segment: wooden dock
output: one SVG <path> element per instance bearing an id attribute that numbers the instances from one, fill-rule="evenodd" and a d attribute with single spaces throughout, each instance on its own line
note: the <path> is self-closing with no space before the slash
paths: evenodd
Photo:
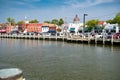
<path id="1" fill-rule="evenodd" d="M 3 34 L 1 35 L 0 33 L 0 38 L 6 38 L 21 39 L 26 39 L 41 40 L 45 40 L 60 41 L 64 41 L 68 42 L 81 43 L 93 44 L 97 44 L 112 45 L 117 45 L 115 44 L 120 45 L 120 38 L 118 39 L 112 39 L 114 38 L 110 39 L 103 39 L 105 38 L 101 39 L 94 39 L 86 38 L 82 38 L 78 36 L 68 36 L 70 37 L 66 36 L 61 36 L 63 37 L 59 36 L 53 36 L 39 35 L 11 35 Z"/>

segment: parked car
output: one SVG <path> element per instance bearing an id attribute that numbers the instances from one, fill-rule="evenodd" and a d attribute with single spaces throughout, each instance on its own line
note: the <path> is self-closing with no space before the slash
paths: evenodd
<path id="1" fill-rule="evenodd" d="M 120 33 L 115 33 L 113 36 L 114 39 L 119 39 L 120 37 Z"/>
<path id="2" fill-rule="evenodd" d="M 43 34 L 44 33 L 38 32 L 38 35 L 42 36 Z"/>
<path id="3" fill-rule="evenodd" d="M 105 37 L 108 39 L 111 39 L 113 34 L 110 32 L 108 33 L 107 33 Z"/>
<path id="4" fill-rule="evenodd" d="M 18 35 L 19 33 L 19 31 L 12 31 L 9 33 L 8 34 L 14 35 Z"/>
<path id="5" fill-rule="evenodd" d="M 34 32 L 34 36 L 35 34 L 37 37 L 38 33 L 39 32 Z"/>
<path id="6" fill-rule="evenodd" d="M 94 37 L 96 33 L 92 32 L 89 34 Z"/>
<path id="7" fill-rule="evenodd" d="M 56 36 L 56 33 L 51 33 L 51 36 Z"/>
<path id="8" fill-rule="evenodd" d="M 99 33 L 95 35 L 95 38 L 103 38 L 103 37 L 102 33 Z"/>
<path id="9" fill-rule="evenodd" d="M 84 33 L 84 36 L 87 37 L 88 37 L 88 34 L 90 33 Z"/>
<path id="10" fill-rule="evenodd" d="M 34 32 L 27 32 L 27 35 L 34 35 Z"/>
<path id="11" fill-rule="evenodd" d="M 57 33 L 57 36 L 61 36 L 61 37 L 65 35 L 62 33 Z"/>
<path id="12" fill-rule="evenodd" d="M 79 33 L 80 38 L 82 38 L 83 34 L 81 33 Z"/>
<path id="13" fill-rule="evenodd" d="M 48 37 L 52 35 L 49 33 L 44 34 Z"/>
<path id="14" fill-rule="evenodd" d="M 6 33 L 6 30 L 2 29 L 1 31 L 0 29 L 0 33 Z"/>

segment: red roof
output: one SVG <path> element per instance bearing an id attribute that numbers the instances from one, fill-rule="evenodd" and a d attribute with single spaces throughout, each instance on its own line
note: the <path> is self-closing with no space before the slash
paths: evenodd
<path id="1" fill-rule="evenodd" d="M 99 21 L 98 24 L 100 25 L 104 25 L 105 21 Z"/>
<path id="2" fill-rule="evenodd" d="M 28 27 L 33 26 L 47 26 L 52 27 L 56 27 L 56 25 L 54 24 L 42 23 L 30 23 L 26 24 L 23 24 L 24 27 L 30 26 Z"/>
<path id="3" fill-rule="evenodd" d="M 42 26 L 42 24 L 40 23 L 28 23 L 30 24 L 26 24 L 26 26 Z"/>

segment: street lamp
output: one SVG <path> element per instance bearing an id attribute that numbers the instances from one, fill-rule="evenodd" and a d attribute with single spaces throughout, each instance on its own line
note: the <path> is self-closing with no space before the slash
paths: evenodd
<path id="1" fill-rule="evenodd" d="M 88 14 L 84 14 L 83 17 L 83 32 L 84 34 L 85 22 L 85 16 L 88 16 Z"/>

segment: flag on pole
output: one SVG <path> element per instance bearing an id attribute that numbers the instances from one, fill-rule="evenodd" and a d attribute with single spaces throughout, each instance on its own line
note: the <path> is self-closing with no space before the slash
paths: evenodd
<path id="1" fill-rule="evenodd" d="M 25 21 L 27 18 L 27 16 L 25 16 Z"/>

